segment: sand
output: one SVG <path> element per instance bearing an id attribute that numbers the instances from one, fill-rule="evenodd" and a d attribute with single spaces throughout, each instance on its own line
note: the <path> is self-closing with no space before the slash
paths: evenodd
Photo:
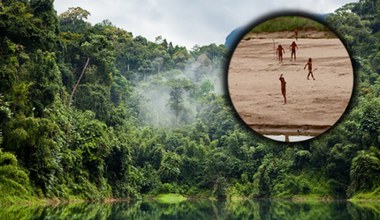
<path id="1" fill-rule="evenodd" d="M 260 133 L 267 134 L 282 134 L 317 135 L 332 127 L 346 109 L 351 96 L 353 85 L 353 71 L 349 55 L 340 40 L 336 38 L 328 39 L 308 39 L 304 38 L 298 39 L 297 61 L 290 61 L 289 45 L 295 40 L 290 38 L 275 39 L 275 45 L 281 44 L 285 50 L 283 63 L 279 63 L 275 56 L 274 41 L 270 39 L 256 39 L 242 40 L 234 51 L 230 62 L 228 74 L 228 89 L 234 107 L 245 123 Z M 307 80 L 308 69 L 303 69 L 309 57 L 313 59 L 314 76 L 317 80 Z M 287 99 L 287 104 L 283 104 L 283 97 L 281 93 L 281 85 L 279 77 L 282 73 L 286 81 Z"/>

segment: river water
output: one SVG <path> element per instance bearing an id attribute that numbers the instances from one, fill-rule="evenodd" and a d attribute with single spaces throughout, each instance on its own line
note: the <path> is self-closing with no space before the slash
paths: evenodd
<path id="1" fill-rule="evenodd" d="M 301 202 L 279 201 L 267 200 L 235 201 L 219 202 L 204 200 L 198 200 L 196 201 L 186 201 L 175 204 L 161 204 L 153 201 L 149 201 L 129 203 L 124 202 L 108 203 L 87 203 L 65 204 L 54 206 L 16 206 L 0 207 L 0 219 L 68 219 L 72 220 L 101 219 L 179 219 L 183 220 L 188 219 L 286 219 L 292 220 L 299 219 L 340 219 L 344 220 L 355 219 L 380 219 L 380 203 L 369 202 L 358 204 L 344 201 L 324 202 Z"/>

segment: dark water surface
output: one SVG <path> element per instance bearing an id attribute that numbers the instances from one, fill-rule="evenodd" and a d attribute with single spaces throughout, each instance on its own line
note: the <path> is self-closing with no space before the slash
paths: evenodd
<path id="1" fill-rule="evenodd" d="M 126 202 L 110 203 L 88 203 L 66 204 L 55 206 L 16 206 L 0 207 L 0 219 L 76 219 L 80 220 L 91 219 L 179 219 L 183 220 L 188 219 L 289 219 L 293 220 L 298 219 L 380 219 L 380 204 L 375 202 L 369 202 L 357 204 L 345 201 L 325 202 L 300 202 L 280 201 L 264 200 L 224 202 L 216 202 L 205 200 L 199 201 L 187 201 L 176 204 L 162 204 L 150 201 L 146 202 L 124 203 Z"/>

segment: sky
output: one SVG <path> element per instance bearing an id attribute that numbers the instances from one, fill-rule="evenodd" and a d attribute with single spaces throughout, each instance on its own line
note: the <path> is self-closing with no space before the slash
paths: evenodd
<path id="1" fill-rule="evenodd" d="M 333 12 L 340 7 L 356 0 L 247 0 L 194 0 L 190 1 L 186 0 L 135 0 L 55 0 L 55 8 L 58 14 L 62 13 L 72 7 L 80 7 L 90 12 L 89 22 L 95 24 L 107 19 L 114 25 L 132 33 L 134 37 L 140 35 L 153 42 L 157 36 L 161 36 L 176 45 L 185 46 L 190 50 L 195 45 L 224 44 L 226 36 L 236 28 L 249 24 L 260 18 L 269 14 L 283 10 L 298 10 L 309 13 L 328 13 Z"/>

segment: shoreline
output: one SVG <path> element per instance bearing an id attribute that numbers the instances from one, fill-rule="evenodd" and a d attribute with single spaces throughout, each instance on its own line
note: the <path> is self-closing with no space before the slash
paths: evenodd
<path id="1" fill-rule="evenodd" d="M 261 124 L 248 124 L 250 128 L 259 133 L 265 135 L 290 135 L 295 136 L 299 135 L 306 136 L 316 136 L 325 132 L 332 127 L 329 125 L 306 125 L 308 124 L 302 125 L 283 125 Z"/>
<path id="2" fill-rule="evenodd" d="M 243 38 L 244 40 L 257 39 L 270 39 L 291 38 L 295 38 L 295 36 L 294 31 L 280 31 L 278 32 L 266 32 L 254 33 L 256 32 L 246 34 Z M 300 31 L 298 37 L 298 39 L 302 39 L 306 38 L 311 39 L 333 39 L 338 38 L 333 32 L 329 31 L 316 31 L 313 30 L 309 31 Z"/>
<path id="3" fill-rule="evenodd" d="M 166 203 L 160 201 L 159 197 L 167 195 L 171 196 L 175 194 L 172 193 L 166 193 L 168 194 L 150 195 L 146 195 L 141 199 L 132 200 L 128 198 L 103 198 L 98 200 L 80 199 L 71 199 L 47 198 L 35 198 L 28 200 L 19 200 L 18 202 L 10 203 L 0 203 L 0 207 L 17 206 L 21 205 L 30 206 L 51 206 L 55 207 L 66 204 L 89 203 L 102 203 L 106 204 L 124 202 L 128 203 L 138 201 L 155 201 L 161 203 Z M 232 196 L 225 199 L 226 202 L 247 201 L 258 201 L 262 200 L 283 201 L 296 202 L 294 203 L 305 202 L 337 202 L 368 203 L 379 202 L 380 198 L 336 198 L 329 196 L 307 195 L 296 195 L 287 197 L 257 198 L 252 198 L 241 196 Z M 173 202 L 168 202 L 168 204 L 172 204 L 179 203 L 185 201 L 219 201 L 213 197 L 191 196 L 186 196 L 179 194 L 174 195 L 184 198 Z"/>

